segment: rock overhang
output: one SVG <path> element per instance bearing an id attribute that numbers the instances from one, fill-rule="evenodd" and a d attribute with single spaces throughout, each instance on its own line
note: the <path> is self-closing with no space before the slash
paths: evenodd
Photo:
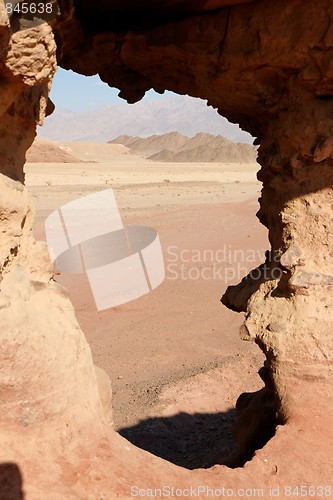
<path id="1" fill-rule="evenodd" d="M 90 31 L 99 32 L 107 30 L 134 30 L 147 29 L 157 25 L 175 21 L 189 16 L 202 14 L 218 10 L 224 8 L 255 1 L 256 0 L 169 0 L 162 2 L 155 0 L 145 0 L 139 2 L 135 0 L 115 0 L 111 2 L 107 0 L 100 0 L 93 2 L 89 0 L 74 0 L 74 4 L 78 18 L 86 29 Z"/>
<path id="2" fill-rule="evenodd" d="M 167 90 L 203 98 L 231 121 L 237 123 L 260 141 L 270 123 L 278 117 L 289 113 L 297 115 L 302 103 L 320 100 L 317 107 L 326 109 L 331 106 L 330 98 L 333 94 L 333 66 L 330 62 L 333 48 L 333 31 L 329 23 L 330 15 L 329 2 L 323 0 L 321 9 L 307 2 L 281 0 L 273 5 L 266 1 L 230 1 L 186 2 L 172 1 L 161 4 L 151 1 L 131 2 L 97 2 L 92 6 L 87 2 L 78 2 L 69 15 L 64 15 L 54 27 L 58 48 L 58 62 L 60 66 L 88 76 L 97 74 L 110 86 L 118 88 L 121 96 L 130 103 L 140 100 L 150 88 L 162 93 Z M 62 0 L 64 13 L 71 4 Z M 308 25 L 308 18 L 312 19 L 311 30 Z M 148 23 L 145 11 L 151 16 Z"/>

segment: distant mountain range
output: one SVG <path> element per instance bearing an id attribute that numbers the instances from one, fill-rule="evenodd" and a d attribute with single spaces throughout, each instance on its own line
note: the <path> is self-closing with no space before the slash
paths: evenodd
<path id="1" fill-rule="evenodd" d="M 145 99 L 131 106 L 125 103 L 82 112 L 75 112 L 56 108 L 55 112 L 45 120 L 45 125 L 37 128 L 39 137 L 52 140 L 90 142 L 107 142 L 121 135 L 147 137 L 156 134 L 164 134 L 175 131 L 191 138 L 199 132 L 204 132 L 215 135 L 220 135 L 234 142 L 252 143 L 252 137 L 247 133 L 241 130 L 238 125 L 232 124 L 218 114 L 212 107 L 208 107 L 204 101 L 186 96 L 168 95 L 157 99 Z"/>
<path id="2" fill-rule="evenodd" d="M 129 162 L 136 161 L 140 163 L 141 159 L 145 164 L 147 160 L 159 162 L 193 163 L 197 162 L 238 163 L 256 163 L 257 149 L 253 144 L 235 143 L 221 136 L 215 136 L 202 132 L 190 138 L 175 131 L 167 134 L 151 136 L 147 138 L 135 137 L 124 135 L 106 143 L 79 142 L 55 141 L 47 140 L 37 137 L 32 146 L 27 152 L 26 161 L 30 163 L 75 163 L 79 162 L 110 163 L 121 161 Z"/>
<path id="3" fill-rule="evenodd" d="M 257 148 L 253 145 L 241 143 L 236 143 L 221 136 L 216 136 L 201 132 L 190 138 L 176 132 L 160 135 L 154 135 L 147 138 L 133 137 L 124 135 L 108 142 L 112 144 L 121 144 L 125 146 L 134 154 L 140 155 L 150 160 L 160 162 L 176 162 L 180 163 L 193 162 L 249 163 L 255 163 L 257 155 Z"/>

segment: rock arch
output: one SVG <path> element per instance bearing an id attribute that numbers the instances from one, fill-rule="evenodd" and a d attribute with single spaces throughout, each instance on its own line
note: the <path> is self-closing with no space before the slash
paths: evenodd
<path id="1" fill-rule="evenodd" d="M 0 320 L 2 339 L 0 374 L 1 400 L 1 463 L 15 463 L 20 470 L 27 498 L 41 498 L 47 492 L 55 498 L 83 498 L 88 490 L 94 497 L 129 496 L 131 485 L 154 488 L 168 483 L 180 488 L 190 484 L 206 484 L 213 488 L 265 488 L 299 484 L 329 485 L 331 479 L 332 405 L 332 317 L 333 255 L 333 158 L 333 6 L 329 0 L 309 1 L 228 0 L 186 1 L 169 0 L 159 7 L 153 0 L 100 2 L 59 0 L 59 14 L 39 22 L 9 18 L 5 3 L 0 2 L 0 66 L 1 84 L 0 105 L 1 233 L 0 258 Z M 79 328 L 66 292 L 54 283 L 45 247 L 32 238 L 33 208 L 23 185 L 25 153 L 35 137 L 35 128 L 53 108 L 47 97 L 57 64 L 85 75 L 98 74 L 108 85 L 118 87 L 127 102 L 136 102 L 150 87 L 161 93 L 166 89 L 207 99 L 219 112 L 257 137 L 263 187 L 258 217 L 268 229 L 271 247 L 260 283 L 248 277 L 239 285 L 228 290 L 222 300 L 228 307 L 247 313 L 241 336 L 255 340 L 267 356 L 265 367 L 261 372 L 267 388 L 251 402 L 248 415 L 260 415 L 269 399 L 275 403 L 279 421 L 288 423 L 278 428 L 275 436 L 244 468 L 231 471 L 221 466 L 205 471 L 185 471 L 135 448 L 111 431 L 101 392 L 105 384 L 93 366 L 89 348 Z M 245 441 L 254 437 L 246 433 Z"/>

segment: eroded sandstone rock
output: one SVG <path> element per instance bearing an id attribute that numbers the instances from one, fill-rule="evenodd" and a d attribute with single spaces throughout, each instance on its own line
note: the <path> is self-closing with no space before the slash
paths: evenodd
<path id="1" fill-rule="evenodd" d="M 130 486 L 138 482 L 144 487 L 159 487 L 173 479 L 174 486 L 206 483 L 211 487 L 248 488 L 302 483 L 331 484 L 332 403 L 332 365 L 333 345 L 331 329 L 333 258 L 332 252 L 333 120 L 333 7 L 329 0 L 312 3 L 299 0 L 271 2 L 262 0 L 220 9 L 220 1 L 198 3 L 198 10 L 177 15 L 177 2 L 172 2 L 173 10 L 150 17 L 149 28 L 126 29 L 123 18 L 115 10 L 111 29 L 106 29 L 107 22 L 89 29 L 89 18 L 76 2 L 60 0 L 60 15 L 51 23 L 14 31 L 6 14 L 4 2 L 0 2 L 0 173 L 0 213 L 1 241 L 0 326 L 2 341 L 0 374 L 1 402 L 0 461 L 17 465 L 8 470 L 19 475 L 28 498 L 97 498 L 130 497 Z M 240 288 L 229 289 L 223 301 L 236 310 L 247 309 L 243 335 L 256 341 L 266 355 L 265 389 L 258 395 L 240 399 L 238 405 L 246 417 L 236 430 L 248 455 L 257 444 L 258 422 L 287 422 L 244 468 L 232 471 L 220 466 L 208 471 L 186 471 L 140 451 L 112 432 L 106 408 L 110 392 L 105 381 L 98 387 L 90 352 L 65 292 L 54 283 L 45 247 L 32 238 L 33 210 L 22 183 L 25 152 L 34 139 L 36 123 L 41 123 L 48 109 L 48 94 L 56 65 L 56 51 L 58 62 L 64 67 L 88 75 L 99 73 L 103 81 L 122 90 L 121 95 L 133 103 L 152 87 L 160 93 L 167 89 L 208 99 L 224 115 L 258 137 L 263 189 L 258 217 L 268 227 L 272 255 L 280 257 L 269 262 L 270 274 L 257 282 L 245 280 Z M 252 433 L 244 433 L 246 422 L 251 422 Z M 94 4 L 85 1 L 82 5 L 94 9 Z"/>

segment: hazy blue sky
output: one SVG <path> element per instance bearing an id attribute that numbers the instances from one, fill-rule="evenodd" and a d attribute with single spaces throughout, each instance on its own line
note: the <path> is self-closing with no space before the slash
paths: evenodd
<path id="1" fill-rule="evenodd" d="M 74 111 L 82 111 L 97 108 L 104 105 L 111 105 L 125 101 L 118 97 L 119 89 L 111 88 L 100 80 L 99 76 L 86 77 L 75 73 L 71 71 L 66 71 L 59 68 L 55 76 L 51 92 L 51 98 L 57 107 Z M 146 98 L 159 98 L 161 96 L 153 91 L 146 93 Z"/>

